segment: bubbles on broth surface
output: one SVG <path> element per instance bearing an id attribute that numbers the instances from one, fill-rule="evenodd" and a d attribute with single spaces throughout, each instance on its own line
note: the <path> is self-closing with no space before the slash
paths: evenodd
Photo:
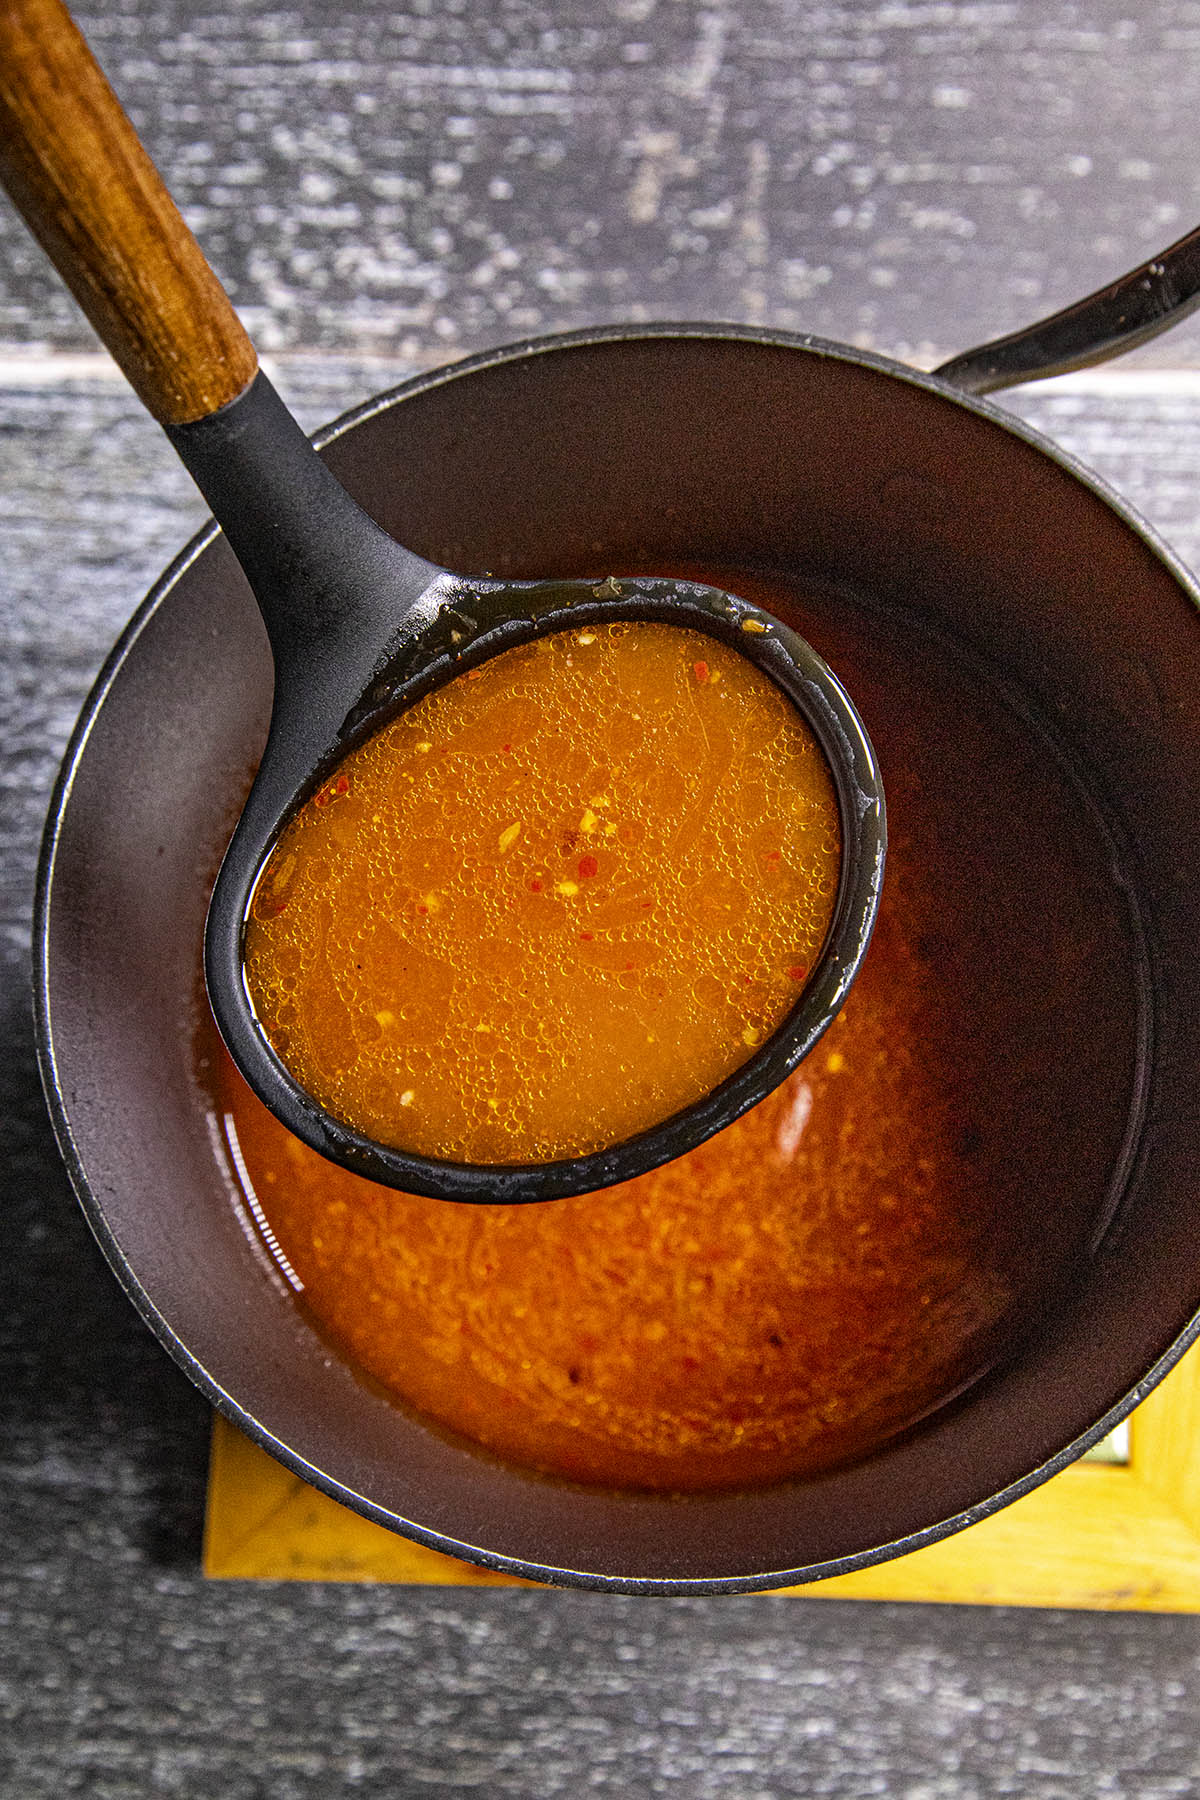
<path id="1" fill-rule="evenodd" d="M 417 704 L 350 755 L 284 832 L 257 888 L 246 937 L 247 983 L 265 1031 L 298 1080 L 334 1115 L 379 1141 L 424 1154 L 480 1162 L 544 1161 L 600 1149 L 653 1125 L 708 1092 L 750 1056 L 785 1019 L 819 957 L 836 898 L 841 852 L 837 804 L 825 757 L 795 707 L 739 653 L 695 631 L 636 622 L 561 632 L 493 658 Z"/>

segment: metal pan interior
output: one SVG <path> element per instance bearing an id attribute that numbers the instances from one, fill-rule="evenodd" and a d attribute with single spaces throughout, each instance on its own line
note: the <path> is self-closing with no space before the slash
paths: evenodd
<path id="1" fill-rule="evenodd" d="M 1197 1080 L 1200 823 L 1200 623 L 1187 578 L 1118 499 L 1027 430 L 927 379 L 845 349 L 745 332 L 690 328 L 588 334 L 499 353 L 413 383 L 345 420 L 329 437 L 328 458 L 359 501 L 404 542 L 447 567 L 520 575 L 711 568 L 800 583 L 868 609 L 914 647 L 945 640 L 1015 694 L 1080 781 L 1111 839 L 1139 938 L 1136 1049 L 1120 1099 L 1127 1124 L 1070 1290 L 1003 1368 L 870 1460 L 802 1482 L 687 1498 L 605 1492 L 532 1477 L 432 1431 L 379 1396 L 331 1354 L 269 1278 L 239 1222 L 194 1065 L 198 958 L 207 886 L 265 732 L 271 681 L 264 636 L 240 573 L 220 540 L 201 539 L 161 581 L 114 652 L 75 734 L 48 824 L 37 917 L 39 1038 L 56 1127 L 87 1214 L 128 1293 L 174 1356 L 230 1416 L 307 1478 L 360 1511 L 439 1548 L 539 1578 L 644 1591 L 713 1591 L 783 1584 L 894 1555 L 999 1506 L 1079 1452 L 1129 1407 L 1193 1336 L 1198 1304 Z M 1030 1186 L 1029 1213 L 1053 1226 L 1057 1198 Z"/>

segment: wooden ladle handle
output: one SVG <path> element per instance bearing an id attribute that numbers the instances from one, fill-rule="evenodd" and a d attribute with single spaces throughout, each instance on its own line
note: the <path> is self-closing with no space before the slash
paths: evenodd
<path id="1" fill-rule="evenodd" d="M 149 411 L 163 424 L 183 424 L 206 417 L 243 392 L 258 368 L 254 348 L 62 0 L 0 0 L 0 181 Z"/>

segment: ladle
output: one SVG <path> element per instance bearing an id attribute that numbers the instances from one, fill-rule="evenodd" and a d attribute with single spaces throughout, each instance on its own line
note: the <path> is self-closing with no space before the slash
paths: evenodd
<path id="1" fill-rule="evenodd" d="M 729 595 L 688 583 L 658 579 L 510 583 L 453 576 L 399 547 L 363 514 L 329 473 L 258 369 L 253 348 L 59 0 L 10 0 L 0 17 L 0 172 L 15 201 L 154 417 L 158 418 L 209 501 L 250 580 L 266 622 L 276 665 L 275 709 L 263 764 L 221 870 L 206 933 L 206 967 L 214 1012 L 236 1059 L 260 1094 L 293 1131 L 329 1156 L 390 1185 L 460 1200 L 523 1201 L 603 1187 L 675 1156 L 724 1126 L 782 1080 L 815 1042 L 844 997 L 868 941 L 878 896 L 884 845 L 882 794 L 873 755 L 846 696 L 818 658 L 780 624 Z M 785 1026 L 712 1095 L 647 1133 L 598 1155 L 531 1167 L 474 1167 L 436 1162 L 376 1146 L 341 1127 L 297 1087 L 264 1041 L 249 1006 L 241 971 L 241 927 L 255 878 L 283 820 L 372 721 L 503 647 L 600 616 L 668 619 L 734 643 L 794 699 L 825 748 L 837 785 L 844 835 L 843 873 L 834 920 L 822 960 Z M 1144 342 L 1200 305 L 1200 230 L 1072 306 L 935 370 L 958 391 L 979 394 L 1097 362 Z"/>
<path id="2" fill-rule="evenodd" d="M 885 838 L 883 795 L 875 759 L 854 709 L 829 669 L 795 633 L 737 597 L 697 583 L 652 577 L 510 582 L 453 575 L 395 543 L 341 489 L 258 367 L 252 345 L 60 0 L 7 0 L 0 17 L 0 168 L 4 185 L 152 415 L 160 422 L 217 518 L 253 589 L 266 625 L 276 668 L 273 713 L 263 760 L 217 878 L 206 926 L 205 966 L 212 1011 L 238 1066 L 267 1105 L 296 1135 L 354 1171 L 402 1189 L 457 1200 L 515 1203 L 585 1192 L 640 1174 L 702 1142 L 773 1090 L 807 1053 L 840 1007 L 867 946 L 879 897 Z M 388 715 L 497 652 L 538 635 L 599 620 L 650 619 L 701 630 L 746 654 L 791 699 L 821 742 L 833 775 L 842 823 L 842 872 L 831 926 L 818 965 L 785 1022 L 746 1063 L 701 1100 L 613 1148 L 543 1165 L 480 1166 L 438 1161 L 375 1144 L 332 1118 L 295 1082 L 266 1040 L 250 1005 L 242 968 L 243 929 L 256 878 L 283 825 L 348 749 Z M 513 451 L 535 459 L 536 445 Z"/>

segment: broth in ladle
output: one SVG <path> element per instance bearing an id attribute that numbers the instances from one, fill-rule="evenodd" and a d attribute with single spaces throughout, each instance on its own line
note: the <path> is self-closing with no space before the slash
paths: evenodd
<path id="1" fill-rule="evenodd" d="M 267 1036 L 298 1082 L 337 1118 L 373 1140 L 423 1155 L 478 1164 L 546 1162 L 609 1148 L 702 1098 L 752 1055 L 789 1013 L 819 958 L 837 895 L 842 840 L 831 773 L 812 731 L 790 700 L 743 655 L 701 632 L 658 623 L 625 622 L 558 632 L 499 654 L 431 693 L 351 753 L 284 831 L 255 892 L 245 942 L 247 986 Z"/>

